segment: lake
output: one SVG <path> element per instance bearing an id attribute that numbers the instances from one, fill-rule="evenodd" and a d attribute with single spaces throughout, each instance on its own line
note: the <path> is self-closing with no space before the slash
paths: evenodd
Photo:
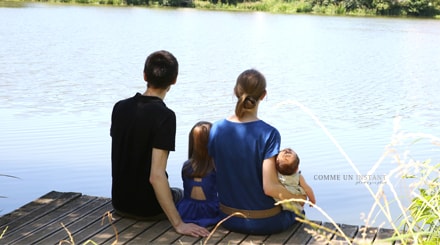
<path id="1" fill-rule="evenodd" d="M 195 122 L 202 120 L 216 121 L 233 113 L 235 102 L 233 91 L 236 77 L 245 69 L 256 68 L 264 74 L 268 82 L 268 95 L 260 106 L 259 117 L 278 128 L 282 136 L 282 147 L 295 148 L 301 159 L 300 170 L 314 190 L 319 207 L 340 224 L 365 224 L 361 217 L 370 211 L 374 201 L 367 188 L 374 191 L 386 181 L 394 184 L 397 198 L 407 199 L 410 192 L 409 183 L 389 173 L 400 164 L 392 155 L 383 156 L 394 149 L 402 161 L 431 159 L 435 163 L 440 162 L 439 146 L 426 139 L 409 138 L 396 145 L 395 133 L 418 133 L 440 137 L 440 21 L 425 19 L 344 17 L 232 12 L 218 12 L 189 9 L 154 9 L 142 7 L 108 7 L 37 4 L 28 4 L 17 8 L 0 7 L 0 115 L 0 173 L 18 178 L 0 177 L 0 215 L 5 214 L 52 190 L 110 197 L 111 180 L 110 157 L 111 138 L 109 134 L 111 110 L 117 101 L 145 90 L 142 72 L 146 55 L 162 48 L 170 51 L 179 59 L 180 69 L 178 80 L 164 100 L 177 114 L 176 151 L 170 154 L 168 169 L 170 185 L 181 186 L 180 169 L 187 156 L 188 132 Z M 305 207 L 308 218 L 327 221 L 317 208 Z M 384 219 L 380 214 L 374 224 L 381 225 Z M 391 202 L 395 198 L 391 192 L 385 192 Z M 396 219 L 399 213 L 393 206 L 393 214 Z"/>

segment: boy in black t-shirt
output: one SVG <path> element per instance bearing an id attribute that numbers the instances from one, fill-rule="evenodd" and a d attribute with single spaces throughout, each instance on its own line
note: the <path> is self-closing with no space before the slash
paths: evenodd
<path id="1" fill-rule="evenodd" d="M 178 63 L 175 57 L 167 51 L 162 50 L 153 53 L 147 57 L 144 69 L 144 79 L 147 84 L 147 89 L 143 94 L 137 93 L 132 97 L 117 102 L 113 108 L 110 134 L 112 138 L 112 204 L 118 214 L 126 217 L 145 220 L 155 220 L 168 218 L 177 232 L 182 234 L 196 236 L 206 236 L 210 233 L 204 228 L 193 224 L 184 223 L 177 211 L 175 205 L 182 197 L 181 189 L 170 188 L 166 171 L 167 160 L 169 152 L 175 150 L 176 118 L 175 113 L 162 102 L 171 86 L 176 83 L 178 72 Z"/>

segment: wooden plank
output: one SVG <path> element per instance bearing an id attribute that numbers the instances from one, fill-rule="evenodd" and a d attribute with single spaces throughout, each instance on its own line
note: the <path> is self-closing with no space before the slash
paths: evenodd
<path id="1" fill-rule="evenodd" d="M 337 233 L 330 242 L 331 245 L 337 245 L 335 244 L 341 245 L 350 244 L 353 240 L 353 239 L 356 235 L 358 231 L 359 227 L 354 225 L 341 224 L 340 227 L 346 237 L 350 239 L 350 242 L 348 241 L 342 236 Z"/>
<path id="2" fill-rule="evenodd" d="M 79 230 L 79 231 L 72 234 L 75 244 L 83 244 L 81 243 L 89 240 L 96 235 L 97 235 L 109 228 L 109 226 L 111 230 L 111 224 L 113 224 L 117 223 L 120 219 L 119 217 L 114 217 L 110 224 L 108 217 L 103 217 L 104 214 L 101 214 L 101 217 L 93 217 L 96 219 L 87 221 L 92 223 L 86 223 L 83 229 Z M 105 233 L 103 236 L 107 237 L 109 233 Z M 67 236 L 65 240 L 69 239 Z"/>
<path id="3" fill-rule="evenodd" d="M 69 232 L 74 233 L 83 228 L 89 223 L 84 220 L 100 220 L 103 214 L 112 208 L 111 204 L 109 199 L 98 198 L 82 209 L 72 213 L 60 220 L 59 224 L 60 228 L 59 230 L 46 237 L 38 242 L 40 244 L 58 244 L 62 240 L 68 240 L 68 234 L 66 230 L 62 228 L 61 223 L 63 223 Z M 82 210 L 88 210 L 88 212 L 82 212 Z"/>
<path id="4" fill-rule="evenodd" d="M 70 232 L 70 233 L 75 241 L 90 237 L 101 230 L 107 227 L 100 224 L 103 222 L 103 216 L 108 212 L 113 209 L 111 202 L 107 202 L 106 204 L 91 214 L 83 217 L 78 220 L 65 228 Z M 70 238 L 65 231 L 64 236 L 61 240 L 66 241 L 70 241 Z M 105 225 L 108 225 L 107 218 L 105 218 Z M 71 243 L 74 244 L 74 242 Z"/>
<path id="5" fill-rule="evenodd" d="M 63 195 L 63 193 L 54 191 L 52 191 L 31 202 L 11 212 L 0 217 L 0 230 L 4 230 L 2 229 L 10 224 L 9 223 L 13 221 L 16 222 L 24 218 L 29 214 L 33 212 L 35 212 L 40 208 L 57 199 Z"/>
<path id="6" fill-rule="evenodd" d="M 116 220 L 111 224 L 106 225 L 106 228 L 94 234 L 93 236 L 85 237 L 81 240 L 76 239 L 78 244 L 83 244 L 88 241 L 92 241 L 97 244 L 101 244 L 107 241 L 113 242 L 117 240 L 116 236 L 118 232 L 118 230 L 125 230 L 129 227 L 136 223 L 136 220 L 124 218 L 118 218 L 120 219 Z"/>
<path id="7" fill-rule="evenodd" d="M 309 224 L 301 223 L 300 227 L 298 229 L 287 242 L 286 244 L 297 244 L 302 245 L 307 244 L 307 242 L 311 239 L 311 235 L 304 229 L 316 229 Z M 309 221 L 317 225 L 321 225 L 322 222 L 318 221 Z"/>
<path id="8" fill-rule="evenodd" d="M 290 238 L 298 229 L 301 225 L 303 223 L 299 222 L 296 222 L 292 227 L 287 230 L 280 233 L 274 234 L 267 238 L 265 242 L 266 244 L 277 245 L 286 244 L 287 242 Z"/>
<path id="9" fill-rule="evenodd" d="M 228 244 L 226 245 L 235 244 L 239 244 L 246 239 L 247 235 L 245 234 L 238 233 L 234 232 L 230 232 L 224 236 L 222 240 L 221 240 L 216 244 Z"/>
<path id="10" fill-rule="evenodd" d="M 180 245 L 184 245 L 197 244 L 202 245 L 204 241 L 204 238 L 200 238 L 189 236 L 182 236 L 176 240 L 173 244 Z"/>
<path id="11" fill-rule="evenodd" d="M 219 243 L 222 239 L 230 233 L 231 232 L 220 225 L 215 230 L 215 226 L 211 231 L 211 232 L 210 236 L 202 240 L 205 242 L 208 244 L 215 244 Z"/>
<path id="12" fill-rule="evenodd" d="M 130 244 L 144 244 L 149 243 L 157 237 L 159 236 L 165 232 L 170 229 L 172 229 L 172 227 L 169 221 L 167 220 L 163 220 L 158 222 L 153 226 L 143 232 L 137 236 L 131 241 L 130 240 Z M 157 241 L 158 243 L 161 241 Z"/>
<path id="13" fill-rule="evenodd" d="M 177 240 L 173 243 L 171 244 L 181 245 L 185 245 L 198 244 L 202 245 L 204 242 L 203 238 L 198 238 L 190 236 L 183 236 Z"/>
<path id="14" fill-rule="evenodd" d="M 0 243 L 5 244 L 58 244 L 62 241 L 72 244 L 84 244 L 90 241 L 96 244 L 109 245 L 114 243 L 121 244 L 174 244 L 179 245 L 206 244 L 239 244 L 243 245 L 264 244 L 278 245 L 285 244 L 328 244 L 319 240 L 310 233 L 316 234 L 320 229 L 313 228 L 311 224 L 298 222 L 286 231 L 268 236 L 258 236 L 231 232 L 220 226 L 212 234 L 209 238 L 197 238 L 189 236 L 183 236 L 175 232 L 168 220 L 158 221 L 138 221 L 115 216 L 111 222 L 107 218 L 103 219 L 104 214 L 114 212 L 111 203 L 111 199 L 94 197 L 71 192 L 65 193 L 52 191 L 10 213 L 0 217 L 0 224 L 9 228 Z M 347 237 L 353 238 L 353 244 L 394 244 L 391 242 L 386 242 L 382 239 L 392 236 L 393 230 L 387 229 L 369 228 L 343 224 L 339 226 Z M 331 235 L 329 245 L 350 243 L 338 235 Z M 337 228 L 332 224 L 327 222 L 322 225 L 334 232 Z M 311 221 L 312 224 L 321 225 L 321 221 Z M 305 231 L 306 228 L 311 230 L 309 232 Z M 73 237 L 72 241 L 69 235 Z M 60 224 L 64 224 L 65 228 Z"/>
<path id="15" fill-rule="evenodd" d="M 38 202 L 46 203 L 46 204 L 37 209 L 26 214 L 25 217 L 12 221 L 7 223 L 8 229 L 4 235 L 1 242 L 7 242 L 15 240 L 20 237 L 27 235 L 28 230 L 21 231 L 23 227 L 28 226 L 34 221 L 40 218 L 45 216 L 54 210 L 76 198 L 82 195 L 79 193 L 62 193 L 58 198 L 54 199 L 53 198 L 45 199 L 40 198 L 35 201 Z"/>
<path id="16" fill-rule="evenodd" d="M 181 234 L 177 233 L 171 225 L 170 223 L 169 225 L 169 229 L 168 229 L 164 232 L 151 241 L 152 244 L 172 244 L 179 240 L 182 236 Z M 169 223 L 168 220 L 167 222 Z"/>
<path id="17" fill-rule="evenodd" d="M 240 243 L 240 245 L 248 245 L 259 244 L 263 244 L 264 242 L 269 236 L 265 235 L 248 235 L 245 240 Z"/>
<path id="18" fill-rule="evenodd" d="M 387 245 L 394 244 L 394 242 L 390 241 L 384 241 L 384 239 L 390 238 L 393 236 L 394 232 L 394 230 L 392 229 L 388 229 L 380 228 L 375 239 L 373 244 L 376 245 Z"/>
<path id="19" fill-rule="evenodd" d="M 126 229 L 122 230 L 119 228 L 117 228 L 118 234 L 117 244 L 129 244 L 129 243 L 132 239 L 148 229 L 156 223 L 158 221 L 137 221 L 137 222 L 133 224 Z M 110 239 L 104 243 L 101 244 L 103 245 L 111 245 L 115 241 Z"/>
<path id="20" fill-rule="evenodd" d="M 16 240 L 11 240 L 5 239 L 3 242 L 10 244 L 13 242 L 21 244 L 30 244 L 33 242 L 40 240 L 49 234 L 61 228 L 61 227 L 58 221 L 66 216 L 70 213 L 75 211 L 94 200 L 97 197 L 85 196 L 81 196 L 77 198 L 54 210 L 48 215 L 42 217 L 28 224 L 20 230 L 20 235 Z"/>
<path id="21" fill-rule="evenodd" d="M 335 225 L 329 222 L 326 222 L 323 224 L 315 230 L 316 234 L 312 236 L 310 240 L 307 244 L 315 245 L 318 244 L 326 244 L 330 242 L 330 241 L 334 236 L 334 235 L 337 231 L 337 230 L 336 226 L 340 226 L 337 223 L 335 227 Z"/>
<path id="22" fill-rule="evenodd" d="M 372 244 L 376 236 L 378 228 L 362 226 L 359 230 L 353 241 L 354 244 Z"/>

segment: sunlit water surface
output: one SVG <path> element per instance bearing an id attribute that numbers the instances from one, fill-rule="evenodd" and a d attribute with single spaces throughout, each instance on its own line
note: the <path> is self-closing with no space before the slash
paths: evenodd
<path id="1" fill-rule="evenodd" d="M 22 8 L 0 8 L 0 115 L 0 173 L 20 178 L 0 177 L 0 205 L 1 214 L 7 213 L 52 190 L 110 197 L 111 178 L 110 165 L 110 116 L 113 103 L 146 89 L 141 75 L 145 57 L 154 50 L 165 49 L 173 52 L 180 62 L 180 72 L 177 83 L 168 94 L 164 102 L 177 113 L 177 149 L 170 155 L 168 169 L 171 186 L 181 186 L 180 169 L 187 156 L 187 133 L 197 120 L 217 121 L 231 114 L 235 105 L 232 89 L 237 75 L 245 69 L 256 68 L 264 73 L 268 82 L 268 97 L 261 103 L 259 117 L 277 127 L 282 135 L 282 147 L 293 147 L 300 156 L 302 173 L 314 190 L 320 207 L 339 223 L 363 224 L 361 215 L 370 211 L 373 199 L 365 186 L 375 189 L 383 182 L 379 176 L 388 176 L 395 184 L 398 197 L 405 199 L 410 191 L 408 183 L 388 174 L 399 164 L 390 157 L 385 158 L 372 174 L 377 180 L 365 185 L 358 183 L 388 150 L 396 124 L 404 132 L 440 135 L 440 45 L 440 22 L 433 20 L 335 17 L 199 11 L 188 9 L 166 10 L 130 7 L 98 7 L 32 4 Z M 440 158 L 439 147 L 424 139 L 411 146 L 412 138 L 396 148 L 401 156 L 410 149 L 410 157 L 419 160 L 431 159 L 438 162 Z M 305 207 L 310 219 L 328 220 L 316 209 Z M 376 226 L 385 219 L 379 217 Z M 394 199 L 391 193 L 387 193 L 390 200 Z"/>

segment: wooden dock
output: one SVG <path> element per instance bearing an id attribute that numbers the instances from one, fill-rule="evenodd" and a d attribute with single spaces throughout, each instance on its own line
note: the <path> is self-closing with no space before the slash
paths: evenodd
<path id="1" fill-rule="evenodd" d="M 194 238 L 176 233 L 168 221 L 139 221 L 123 218 L 113 215 L 111 222 L 108 215 L 113 212 L 110 198 L 99 197 L 83 195 L 79 193 L 52 191 L 12 212 L 0 217 L 0 237 L 3 232 L 0 244 L 118 244 L 260 244 L 384 244 L 390 244 L 382 239 L 392 236 L 392 230 L 386 229 L 369 228 L 352 225 L 339 224 L 340 229 L 349 237 L 349 241 L 328 231 L 335 231 L 336 227 L 330 223 L 314 221 L 312 222 L 327 228 L 313 229 L 311 224 L 298 223 L 289 230 L 282 233 L 266 236 L 249 235 L 231 232 L 221 227 L 215 230 L 209 238 Z M 321 241 L 316 234 L 327 235 L 327 242 Z"/>

